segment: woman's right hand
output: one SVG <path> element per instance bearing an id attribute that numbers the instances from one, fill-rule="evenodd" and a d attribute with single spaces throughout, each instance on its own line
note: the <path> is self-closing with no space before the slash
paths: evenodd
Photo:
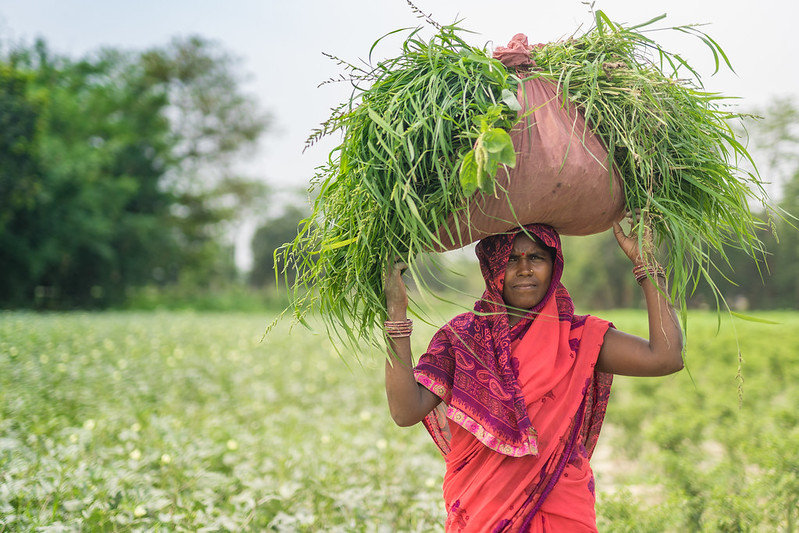
<path id="1" fill-rule="evenodd" d="M 390 413 L 394 421 L 400 426 L 410 426 L 422 420 L 440 403 L 441 399 L 416 381 L 413 370 L 414 366 L 411 353 L 410 337 L 387 337 L 387 355 L 385 367 L 385 384 Z M 384 281 L 384 288 L 389 321 L 401 321 L 407 319 L 408 296 L 402 274 L 408 266 L 402 261 L 392 261 L 387 266 Z"/>
<path id="2" fill-rule="evenodd" d="M 397 261 L 389 264 L 387 268 L 384 283 L 384 290 L 386 298 L 386 303 L 388 319 L 394 321 L 407 319 L 407 315 L 408 299 L 406 286 L 402 278 L 402 274 L 407 268 L 407 264 L 401 261 Z"/>

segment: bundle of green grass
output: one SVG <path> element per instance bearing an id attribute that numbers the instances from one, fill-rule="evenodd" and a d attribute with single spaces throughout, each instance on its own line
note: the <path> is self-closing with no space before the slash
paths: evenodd
<path id="1" fill-rule="evenodd" d="M 387 265 L 399 258 L 412 266 L 418 255 L 441 249 L 441 229 L 454 214 L 468 208 L 473 195 L 502 195 L 494 176 L 517 161 L 508 132 L 526 115 L 519 110 L 516 93 L 526 77 L 539 77 L 557 84 L 564 105 L 577 106 L 594 133 L 602 139 L 623 182 L 625 209 L 643 213 L 643 221 L 652 227 L 670 277 L 671 298 L 684 309 L 686 298 L 701 278 L 712 283 L 719 272 L 711 257 L 724 261 L 729 248 L 743 249 L 754 258 L 764 251 L 756 232 L 762 224 L 749 205 L 758 205 L 768 212 L 765 192 L 756 172 L 741 167 L 756 168 L 735 130 L 743 115 L 724 108 L 725 97 L 703 91 L 698 73 L 681 56 L 669 53 L 647 35 L 663 17 L 630 28 L 613 22 L 597 10 L 593 27 L 583 35 L 531 49 L 536 68 L 525 71 L 508 69 L 484 48 L 470 46 L 461 35 L 469 33 L 456 25 L 441 26 L 428 19 L 437 32 L 428 40 L 421 39 L 421 29 L 410 30 L 398 56 L 364 68 L 342 62 L 355 89 L 350 100 L 340 105 L 308 142 L 339 132 L 343 138 L 313 180 L 312 193 L 316 195 L 311 216 L 302 222 L 296 239 L 279 250 L 277 259 L 298 273 L 291 289 L 293 314 L 302 322 L 308 312 L 319 310 L 331 335 L 354 345 L 382 342 L 381 326 L 386 314 L 382 279 Z M 692 35 L 704 41 L 716 60 L 716 70 L 730 62 L 718 44 L 694 25 L 667 28 Z M 643 223 L 636 230 L 643 236 Z"/>

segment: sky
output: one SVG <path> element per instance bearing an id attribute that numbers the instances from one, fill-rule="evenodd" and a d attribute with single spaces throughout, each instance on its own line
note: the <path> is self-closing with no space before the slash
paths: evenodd
<path id="1" fill-rule="evenodd" d="M 240 59 L 245 91 L 255 96 L 273 121 L 254 159 L 247 163 L 248 172 L 267 181 L 275 190 L 307 189 L 316 167 L 323 164 L 338 139 L 327 139 L 302 153 L 306 138 L 329 116 L 331 108 L 348 99 L 352 88 L 343 83 L 318 85 L 344 72 L 322 52 L 356 63 L 367 58 L 373 42 L 395 29 L 415 27 L 423 24 L 404 0 L 287 0 L 139 0 L 133 3 L 114 0 L 0 0 L 0 40 L 29 42 L 42 36 L 54 51 L 77 58 L 105 46 L 128 49 L 139 49 L 166 44 L 175 36 L 200 35 L 218 42 L 224 49 Z M 701 72 L 706 89 L 741 98 L 732 102 L 745 112 L 764 106 L 775 97 L 799 96 L 799 71 L 792 43 L 799 11 L 797 0 L 761 0 L 755 3 L 738 0 L 666 0 L 658 3 L 635 0 L 596 0 L 594 8 L 603 10 L 613 21 L 628 24 L 644 22 L 663 13 L 668 16 L 660 25 L 707 24 L 702 27 L 726 52 L 736 73 L 725 71 L 713 76 L 713 57 L 698 40 L 671 32 L 655 33 L 654 38 L 685 58 Z M 467 40 L 475 46 L 504 46 L 515 33 L 525 33 L 531 43 L 555 41 L 591 27 L 590 6 L 578 0 L 537 1 L 415 0 L 414 5 L 443 25 L 459 20 L 461 26 L 474 32 Z M 377 59 L 398 55 L 400 39 L 388 40 L 374 52 Z M 243 240 L 253 228 L 243 227 Z"/>

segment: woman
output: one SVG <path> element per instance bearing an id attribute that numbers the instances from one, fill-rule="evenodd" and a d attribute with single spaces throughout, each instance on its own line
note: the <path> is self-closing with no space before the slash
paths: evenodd
<path id="1" fill-rule="evenodd" d="M 649 320 L 649 340 L 620 332 L 596 317 L 575 315 L 571 297 L 560 282 L 564 262 L 557 233 L 550 226 L 534 225 L 481 240 L 476 249 L 487 288 L 472 312 L 457 316 L 435 334 L 427 351 L 414 369 L 410 349 L 411 322 L 407 318 L 408 299 L 401 275 L 404 264 L 394 265 L 386 275 L 387 325 L 389 359 L 386 365 L 386 390 L 391 416 L 400 427 L 423 422 L 445 457 L 444 497 L 447 514 L 446 531 L 596 531 L 594 481 L 589 462 L 603 420 L 613 374 L 636 376 L 662 376 L 682 369 L 682 334 L 676 315 L 664 295 L 660 270 L 645 263 L 636 238 L 626 235 L 617 222 L 613 229 L 619 245 L 634 264 L 633 271 L 644 292 Z"/>

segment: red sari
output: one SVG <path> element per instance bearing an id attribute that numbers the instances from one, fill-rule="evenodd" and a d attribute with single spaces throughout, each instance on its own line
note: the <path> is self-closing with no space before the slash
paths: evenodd
<path id="1" fill-rule="evenodd" d="M 604 417 L 612 376 L 595 372 L 594 367 L 609 323 L 590 316 L 575 316 L 568 293 L 559 282 L 563 265 L 558 235 L 548 226 L 533 225 L 525 228 L 556 250 L 551 287 L 544 300 L 513 328 L 509 328 L 506 313 L 500 307 L 504 270 L 515 233 L 483 239 L 477 249 L 487 286 L 483 299 L 475 305 L 475 312 L 458 316 L 437 333 L 415 370 L 417 380 L 443 399 L 443 403 L 424 422 L 445 457 L 446 469 L 443 491 L 448 514 L 446 531 L 595 531 L 594 483 L 589 461 Z"/>

